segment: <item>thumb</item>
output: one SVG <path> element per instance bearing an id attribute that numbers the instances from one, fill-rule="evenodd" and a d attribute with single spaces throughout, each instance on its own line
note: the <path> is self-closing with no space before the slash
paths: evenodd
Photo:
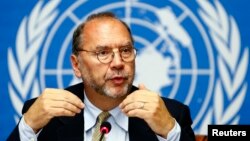
<path id="1" fill-rule="evenodd" d="M 144 84 L 139 84 L 138 86 L 139 90 L 148 90 L 145 86 Z"/>

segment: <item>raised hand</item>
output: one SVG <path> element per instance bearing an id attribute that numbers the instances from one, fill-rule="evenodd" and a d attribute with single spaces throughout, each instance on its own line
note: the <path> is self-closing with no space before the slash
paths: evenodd
<path id="1" fill-rule="evenodd" d="M 27 124 L 35 131 L 33 132 L 38 132 L 38 130 L 42 128 L 46 125 L 47 125 L 50 120 L 54 117 L 61 116 L 73 116 L 76 114 L 81 112 L 81 111 L 84 107 L 84 103 L 76 96 L 70 92 L 65 90 L 59 89 L 52 89 L 48 88 L 43 91 L 43 92 L 36 100 L 26 113 L 24 115 L 24 119 Z"/>
<path id="2" fill-rule="evenodd" d="M 170 114 L 168 110 L 160 96 L 156 93 L 149 90 L 143 85 L 139 85 L 139 90 L 135 91 L 127 96 L 121 104 L 119 105 L 122 110 L 127 116 L 132 117 L 137 117 L 145 120 L 147 123 L 155 133 L 161 136 L 166 138 L 169 131 L 173 128 L 175 123 L 174 119 Z"/>

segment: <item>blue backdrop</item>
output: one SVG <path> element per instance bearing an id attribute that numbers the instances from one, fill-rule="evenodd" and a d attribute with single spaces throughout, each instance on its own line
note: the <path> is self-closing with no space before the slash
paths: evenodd
<path id="1" fill-rule="evenodd" d="M 249 51 L 250 39 L 249 2 L 245 0 L 240 1 L 230 0 L 214 0 L 209 1 L 201 0 L 195 1 L 185 0 L 181 1 L 173 0 L 137 0 L 123 1 L 107 0 L 103 1 L 97 0 L 62 1 L 58 0 L 48 1 L 41 0 L 37 1 L 28 0 L 24 1 L 9 0 L 0 2 L 0 49 L 1 83 L 0 122 L 0 140 L 5 140 L 17 123 L 21 115 L 21 109 L 24 102 L 28 99 L 38 96 L 43 89 L 47 87 L 64 88 L 79 81 L 73 75 L 69 59 L 71 48 L 71 36 L 74 28 L 91 13 L 101 11 L 113 11 L 131 27 L 135 41 L 135 45 L 140 51 L 136 59 L 137 66 L 136 71 L 135 85 L 141 82 L 145 83 L 147 87 L 166 97 L 174 98 L 190 106 L 193 122 L 193 128 L 197 134 L 207 134 L 207 124 L 250 124 L 250 114 L 248 110 L 250 106 L 249 85 Z"/>

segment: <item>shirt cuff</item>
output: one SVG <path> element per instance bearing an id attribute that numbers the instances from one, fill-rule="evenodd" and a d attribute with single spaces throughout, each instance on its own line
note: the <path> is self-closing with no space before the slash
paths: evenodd
<path id="1" fill-rule="evenodd" d="M 37 138 L 41 131 L 41 130 L 36 134 L 30 126 L 26 124 L 25 119 L 24 121 L 24 117 L 22 117 L 20 122 L 18 126 L 20 139 L 22 141 L 37 141 Z"/>
<path id="2" fill-rule="evenodd" d="M 176 120 L 174 118 L 175 122 L 175 125 L 174 126 L 170 131 L 167 136 L 167 138 L 164 138 L 158 135 L 157 136 L 158 140 L 161 141 L 179 141 L 180 140 L 180 136 L 181 130 L 180 126 Z"/>

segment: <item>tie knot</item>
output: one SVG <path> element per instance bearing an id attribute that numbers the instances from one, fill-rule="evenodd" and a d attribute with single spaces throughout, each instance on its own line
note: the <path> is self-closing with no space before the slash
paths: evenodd
<path id="1" fill-rule="evenodd" d="M 107 120 L 107 119 L 110 115 L 110 113 L 108 112 L 103 112 L 99 114 L 98 118 L 98 122 L 101 123 Z"/>

